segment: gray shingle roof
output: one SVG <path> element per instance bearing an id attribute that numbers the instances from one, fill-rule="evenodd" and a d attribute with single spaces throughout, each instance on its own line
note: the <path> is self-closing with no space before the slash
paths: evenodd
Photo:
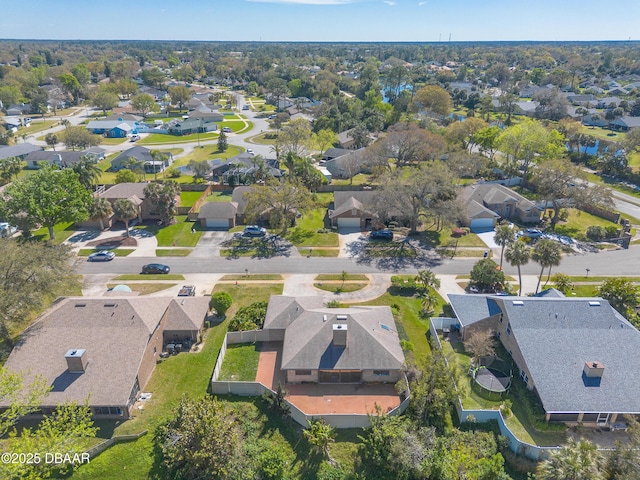
<path id="1" fill-rule="evenodd" d="M 149 183 L 140 183 L 127 182 L 114 185 L 99 195 L 102 197 L 109 199 L 117 199 L 124 198 L 129 199 L 134 196 L 141 200 L 145 199 L 144 189 Z"/>
<path id="2" fill-rule="evenodd" d="M 0 160 L 12 157 L 20 157 L 25 156 L 30 153 L 35 151 L 42 150 L 42 148 L 31 144 L 28 142 L 24 142 L 19 144 L 10 146 L 0 146 Z"/>
<path id="3" fill-rule="evenodd" d="M 199 330 L 203 325 L 205 317 L 209 309 L 209 302 L 210 298 L 205 295 L 200 297 L 185 297 L 177 299 L 172 299 L 165 313 L 166 321 L 164 328 L 167 330 Z"/>
<path id="4" fill-rule="evenodd" d="M 454 312 L 462 327 L 466 327 L 492 316 L 500 313 L 500 309 L 492 298 L 488 295 L 472 294 L 448 294 L 447 296 Z"/>
<path id="5" fill-rule="evenodd" d="M 346 202 L 353 198 L 359 202 L 364 206 L 372 204 L 374 194 L 373 190 L 353 190 L 349 191 L 334 191 L 334 210 L 338 209 Z"/>
<path id="6" fill-rule="evenodd" d="M 251 187 L 249 186 L 238 186 L 233 189 L 232 196 L 232 202 L 237 204 L 237 214 L 243 214 L 247 203 L 247 201 L 244 194 L 250 191 Z"/>
<path id="7" fill-rule="evenodd" d="M 207 202 L 201 206 L 197 219 L 206 218 L 212 219 L 213 218 L 234 218 L 238 210 L 238 204 L 235 202 Z"/>
<path id="8" fill-rule="evenodd" d="M 351 369 L 355 370 L 374 369 L 400 369 L 405 361 L 396 330 L 393 316 L 389 307 L 356 307 L 336 309 L 322 306 L 323 300 L 319 297 L 293 297 L 271 296 L 264 329 L 285 329 L 281 368 L 285 370 L 292 369 Z M 333 334 L 333 326 L 337 323 L 347 324 L 347 348 L 335 347 L 332 342 Z M 346 319 L 337 320 L 337 315 L 345 315 Z"/>

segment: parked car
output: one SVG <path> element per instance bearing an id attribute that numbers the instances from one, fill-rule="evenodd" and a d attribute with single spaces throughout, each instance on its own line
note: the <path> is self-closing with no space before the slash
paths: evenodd
<path id="1" fill-rule="evenodd" d="M 242 110 L 249 110 L 250 108 L 248 104 L 244 104 L 242 107 Z"/>
<path id="2" fill-rule="evenodd" d="M 262 237 L 266 235 L 268 231 L 264 228 L 256 225 L 247 225 L 249 226 L 245 227 L 244 234 L 245 236 Z"/>
<path id="3" fill-rule="evenodd" d="M 231 133 L 232 131 L 233 130 L 229 127 L 223 127 L 222 130 L 222 132 L 227 133 Z"/>
<path id="4" fill-rule="evenodd" d="M 524 230 L 521 232 L 521 236 L 527 237 L 530 238 L 539 238 L 543 235 L 543 231 L 536 229 L 531 228 Z"/>
<path id="5" fill-rule="evenodd" d="M 116 255 L 113 251 L 103 250 L 90 254 L 88 257 L 88 261 L 94 262 L 103 261 L 110 261 L 114 259 Z"/>
<path id="6" fill-rule="evenodd" d="M 13 226 L 6 222 L 0 222 L 0 237 L 4 238 L 12 236 L 13 234 L 17 232 L 17 227 Z"/>
<path id="7" fill-rule="evenodd" d="M 138 135 L 134 135 L 130 138 L 130 142 L 134 142 L 140 139 L 140 136 Z"/>
<path id="8" fill-rule="evenodd" d="M 246 153 L 251 155 L 255 155 L 254 150 L 250 148 L 247 148 L 246 151 Z"/>
<path id="9" fill-rule="evenodd" d="M 166 265 L 155 263 L 151 264 L 147 264 L 142 267 L 142 274 L 168 274 L 170 271 L 170 267 Z"/>
<path id="10" fill-rule="evenodd" d="M 381 229 L 383 230 L 372 231 L 369 238 L 373 240 L 382 240 L 389 241 L 393 240 L 393 233 L 391 230 L 385 229 Z"/>

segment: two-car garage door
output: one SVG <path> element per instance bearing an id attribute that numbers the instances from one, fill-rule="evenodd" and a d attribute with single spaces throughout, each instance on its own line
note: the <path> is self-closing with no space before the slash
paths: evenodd
<path id="1" fill-rule="evenodd" d="M 225 218 L 207 218 L 206 221 L 206 227 L 209 228 L 229 228 L 229 219 Z"/>
<path id="2" fill-rule="evenodd" d="M 360 228 L 361 222 L 359 217 L 353 218 L 354 217 L 349 217 L 347 218 L 338 218 L 338 227 L 349 228 Z"/>
<path id="3" fill-rule="evenodd" d="M 493 229 L 495 224 L 495 218 L 477 218 L 470 221 L 470 227 L 471 231 L 475 232 L 482 231 L 487 231 Z"/>

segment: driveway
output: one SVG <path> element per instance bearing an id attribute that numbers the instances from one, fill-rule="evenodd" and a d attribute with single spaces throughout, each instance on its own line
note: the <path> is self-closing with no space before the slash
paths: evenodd
<path id="1" fill-rule="evenodd" d="M 366 233 L 356 229 L 341 228 L 339 231 L 339 244 L 340 250 L 338 256 L 343 258 L 354 257 L 360 254 L 365 244 L 363 241 L 366 237 Z"/>
<path id="2" fill-rule="evenodd" d="M 190 255 L 190 257 L 208 258 L 220 255 L 220 248 L 222 244 L 232 238 L 233 234 L 225 230 L 217 231 L 210 231 L 208 230 L 203 232 L 196 246 Z"/>
<path id="3" fill-rule="evenodd" d="M 500 249 L 501 247 L 497 244 L 496 243 L 494 239 L 495 234 L 495 230 L 491 230 L 485 232 L 477 233 L 477 236 L 491 249 Z"/>

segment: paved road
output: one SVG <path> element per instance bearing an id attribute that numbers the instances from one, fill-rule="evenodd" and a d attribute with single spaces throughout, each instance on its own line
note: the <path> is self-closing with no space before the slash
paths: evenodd
<path id="1" fill-rule="evenodd" d="M 234 259 L 221 257 L 200 258 L 180 257 L 162 260 L 170 265 L 173 273 L 181 274 L 192 273 L 244 273 L 245 269 L 252 273 L 275 273 L 290 274 L 319 273 L 339 273 L 345 270 L 350 273 L 414 273 L 421 269 L 429 268 L 438 274 L 468 274 L 478 259 L 474 258 L 449 260 L 431 256 L 422 258 L 417 262 L 413 260 L 397 261 L 393 259 L 376 259 L 369 262 L 351 258 L 281 257 L 262 259 L 243 257 Z M 603 275 L 637 275 L 640 271 L 640 248 L 632 247 L 631 249 L 580 255 L 563 256 L 561 265 L 553 270 L 573 275 L 585 275 L 588 267 L 590 276 Z M 79 274 L 96 274 L 107 273 L 112 274 L 139 273 L 143 264 L 158 261 L 156 257 L 116 258 L 110 263 L 90 263 L 78 259 L 77 270 Z M 521 268 L 523 274 L 534 275 L 539 274 L 539 265 L 533 262 Z M 505 263 L 505 274 L 517 276 L 517 270 Z"/>

